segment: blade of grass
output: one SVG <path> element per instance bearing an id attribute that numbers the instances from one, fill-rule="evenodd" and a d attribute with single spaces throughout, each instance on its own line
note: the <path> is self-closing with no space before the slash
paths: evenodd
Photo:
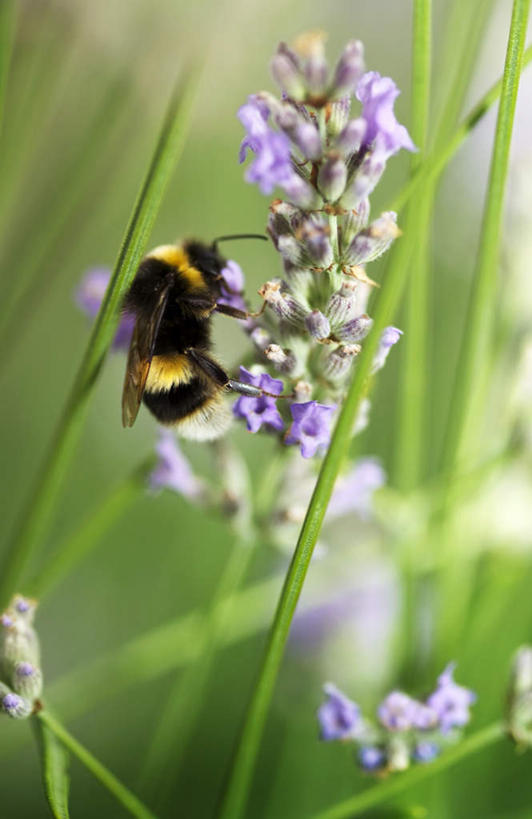
<path id="1" fill-rule="evenodd" d="M 0 600 L 6 601 L 17 586 L 34 551 L 45 532 L 60 490 L 62 479 L 74 454 L 74 450 L 82 429 L 88 401 L 110 345 L 118 322 L 121 302 L 132 280 L 143 254 L 165 190 L 183 147 L 196 84 L 195 76 L 193 81 L 189 81 L 181 93 L 174 93 L 145 179 L 136 202 L 114 270 L 84 356 L 50 449 L 29 501 L 21 517 L 21 522 L 2 564 L 0 591 Z"/>
<path id="2" fill-rule="evenodd" d="M 69 776 L 68 772 L 69 756 L 65 748 L 58 740 L 55 735 L 41 719 L 31 719 L 37 739 L 39 750 L 43 785 L 46 797 L 51 813 L 55 819 L 69 819 L 68 799 L 69 795 Z"/>
<path id="3" fill-rule="evenodd" d="M 99 761 L 81 744 L 65 728 L 47 709 L 41 711 L 35 716 L 64 746 L 71 754 L 75 756 L 130 814 L 138 819 L 155 819 L 155 815 Z"/>
<path id="4" fill-rule="evenodd" d="M 332 807 L 314 815 L 312 819 L 349 819 L 384 803 L 411 787 L 427 779 L 435 776 L 475 753 L 479 752 L 504 739 L 506 735 L 504 724 L 496 722 L 470 736 L 429 764 L 416 766 L 403 773 L 394 775 L 381 783 Z"/>
<path id="5" fill-rule="evenodd" d="M 444 448 L 443 468 L 446 473 L 453 472 L 459 459 L 472 398 L 476 391 L 482 366 L 493 332 L 493 320 L 498 283 L 498 268 L 501 226 L 510 148 L 517 94 L 522 66 L 524 45 L 531 0 L 514 0 L 493 149 L 476 266 L 468 308 L 452 397 Z"/>
<path id="6" fill-rule="evenodd" d="M 4 0 L 0 7 L 0 136 L 1 138 L 4 116 L 6 92 L 8 79 L 16 32 L 16 14 L 17 10 L 15 0 Z"/>
<path id="7" fill-rule="evenodd" d="M 411 273 L 407 290 L 407 304 L 405 334 L 402 349 L 404 362 L 401 385 L 395 471 L 397 483 L 400 489 L 409 490 L 416 486 L 422 474 L 422 456 L 426 433 L 427 346 L 429 319 L 429 237 L 434 189 L 434 185 L 427 185 L 418 201 L 410 204 L 407 212 L 404 242 L 409 244 L 411 249 Z M 411 171 L 415 172 L 421 165 L 426 151 L 429 119 L 432 51 L 431 34 L 432 6 L 431 0 L 414 0 L 413 29 L 412 100 L 411 136 L 420 152 L 412 156 Z"/>

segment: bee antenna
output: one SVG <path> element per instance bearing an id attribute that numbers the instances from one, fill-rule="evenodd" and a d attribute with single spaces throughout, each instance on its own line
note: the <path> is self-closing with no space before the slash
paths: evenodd
<path id="1" fill-rule="evenodd" d="M 222 236 L 215 239 L 212 245 L 215 251 L 219 242 L 227 241 L 231 240 L 250 239 L 258 239 L 262 240 L 267 241 L 268 237 L 263 234 L 253 234 L 238 234 Z"/>

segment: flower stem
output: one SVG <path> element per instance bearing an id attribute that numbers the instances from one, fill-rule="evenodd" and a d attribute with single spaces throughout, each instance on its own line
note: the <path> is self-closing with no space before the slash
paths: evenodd
<path id="1" fill-rule="evenodd" d="M 28 563 L 45 533 L 61 488 L 62 480 L 67 470 L 82 430 L 89 398 L 100 372 L 119 320 L 120 307 L 124 294 L 130 285 L 143 254 L 165 190 L 182 149 L 193 98 L 196 81 L 190 81 L 181 94 L 174 93 L 148 171 L 132 213 L 110 283 L 96 321 L 84 356 L 46 458 L 28 502 L 20 518 L 20 524 L 1 566 L 0 603 L 5 602 L 16 589 Z"/>
<path id="2" fill-rule="evenodd" d="M 438 774 L 467 757 L 488 747 L 506 737 L 504 723 L 496 722 L 470 736 L 451 749 L 443 753 L 441 757 L 429 763 L 411 768 L 404 773 L 396 774 L 385 781 L 328 809 L 314 815 L 312 819 L 345 819 L 359 815 L 363 812 L 387 801 L 416 784 Z"/>
<path id="3" fill-rule="evenodd" d="M 4 0 L 0 7 L 0 134 L 1 136 L 4 114 L 7 84 L 16 31 L 16 21 L 17 5 L 15 0 Z"/>
<path id="4" fill-rule="evenodd" d="M 130 814 L 138 819 L 155 819 L 155 815 L 123 784 L 82 745 L 81 745 L 51 713 L 45 709 L 39 712 L 35 718 L 40 720 L 60 741 L 93 775 L 116 799 Z"/>

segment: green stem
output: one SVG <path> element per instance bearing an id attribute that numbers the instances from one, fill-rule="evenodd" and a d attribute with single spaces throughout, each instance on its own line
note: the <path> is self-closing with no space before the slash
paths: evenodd
<path id="1" fill-rule="evenodd" d="M 16 27 L 16 14 L 17 12 L 15 0 L 4 0 L 0 6 L 0 135 L 1 137 L 4 117 L 7 83 L 15 39 Z"/>
<path id="2" fill-rule="evenodd" d="M 93 775 L 116 799 L 130 814 L 138 819 L 155 819 L 155 815 L 124 785 L 81 744 L 77 741 L 57 719 L 48 710 L 42 710 L 35 716 L 50 729 L 57 738 Z"/>
<path id="3" fill-rule="evenodd" d="M 427 370 L 427 351 L 429 296 L 428 236 L 430 229 L 434 187 L 428 184 L 420 200 L 410 204 L 406 219 L 405 240 L 413 248 L 410 263 L 412 269 L 407 292 L 407 312 L 402 353 L 404 357 L 404 370 L 401 382 L 401 397 L 396 455 L 396 478 L 399 488 L 410 489 L 416 485 L 421 475 L 423 446 L 426 429 L 425 406 Z M 414 173 L 422 162 L 426 152 L 430 104 L 431 66 L 431 29 L 432 7 L 431 0 L 414 0 L 413 29 L 412 112 L 411 136 L 419 151 L 411 159 L 411 169 Z"/>
<path id="4" fill-rule="evenodd" d="M 189 82 L 182 95 L 173 95 L 149 169 L 135 205 L 105 298 L 97 318 L 83 359 L 50 448 L 28 503 L 21 516 L 21 522 L 1 567 L 0 601 L 7 601 L 17 586 L 31 557 L 45 533 L 60 491 L 62 480 L 67 470 L 82 430 L 90 395 L 100 372 L 119 320 L 120 306 L 124 295 L 130 285 L 143 254 L 165 190 L 182 149 L 193 98 L 195 83 Z"/>
<path id="5" fill-rule="evenodd" d="M 149 458 L 128 477 L 109 492 L 97 508 L 92 510 L 82 524 L 74 533 L 68 534 L 55 550 L 42 569 L 27 584 L 29 595 L 41 598 L 55 586 L 101 542 L 103 536 L 145 490 L 145 478 L 147 470 L 153 459 Z"/>
<path id="6" fill-rule="evenodd" d="M 458 363 L 444 448 L 443 468 L 446 473 L 454 471 L 462 446 L 472 400 L 476 393 L 484 357 L 488 349 L 493 330 L 493 320 L 498 284 L 498 268 L 502 214 L 512 132 L 517 94 L 523 59 L 523 51 L 530 5 L 530 0 L 514 0 L 503 78 L 501 94 L 476 267 L 464 328 L 464 335 Z"/>
<path id="7" fill-rule="evenodd" d="M 486 748 L 503 739 L 506 735 L 504 723 L 496 722 L 470 736 L 448 751 L 444 752 L 442 756 L 430 763 L 411 768 L 404 773 L 395 774 L 384 782 L 371 788 L 313 816 L 313 819 L 345 819 L 359 815 L 363 812 L 382 804 L 416 784 L 438 774 L 469 756 Z"/>
<path id="8" fill-rule="evenodd" d="M 495 83 L 473 108 L 447 141 L 445 145 L 431 153 L 415 174 L 407 183 L 393 202 L 389 205 L 388 210 L 401 211 L 412 196 L 430 181 L 437 179 L 443 170 L 456 153 L 471 131 L 501 96 L 504 77 Z M 523 53 L 522 67 L 528 66 L 532 60 L 532 45 Z"/>

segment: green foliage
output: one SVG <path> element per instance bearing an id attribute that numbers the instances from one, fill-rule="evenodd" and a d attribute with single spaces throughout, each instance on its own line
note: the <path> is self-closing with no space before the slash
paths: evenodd
<path id="1" fill-rule="evenodd" d="M 68 772 L 69 762 L 69 757 L 65 748 L 58 740 L 52 731 L 42 720 L 34 718 L 34 728 L 37 736 L 40 753 L 42 776 L 45 793 L 50 809 L 54 819 L 69 819 L 69 809 L 68 805 L 69 791 L 69 776 Z"/>

